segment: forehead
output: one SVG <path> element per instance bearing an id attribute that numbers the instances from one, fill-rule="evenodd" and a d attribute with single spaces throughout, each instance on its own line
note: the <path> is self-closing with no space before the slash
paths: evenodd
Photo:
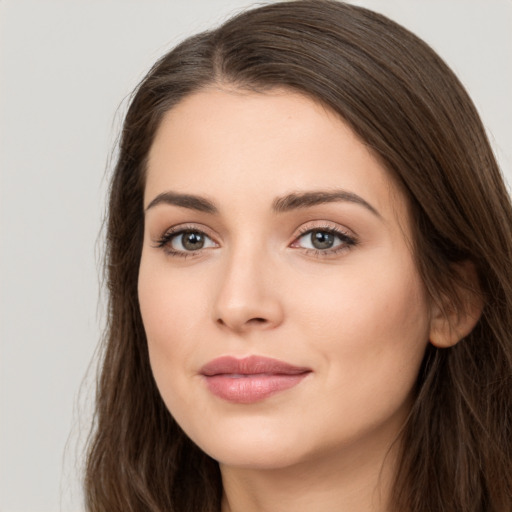
<path id="1" fill-rule="evenodd" d="M 398 208 L 399 217 L 405 215 L 403 195 L 388 172 L 368 148 L 336 113 L 302 94 L 285 90 L 274 90 L 262 93 L 210 88 L 188 96 L 164 116 L 150 151 L 145 196 L 145 205 L 158 194 L 168 190 L 211 197 L 215 202 L 262 199 L 269 203 L 274 197 L 297 191 L 341 188 L 361 196 L 373 204 L 377 210 L 390 213 Z"/>

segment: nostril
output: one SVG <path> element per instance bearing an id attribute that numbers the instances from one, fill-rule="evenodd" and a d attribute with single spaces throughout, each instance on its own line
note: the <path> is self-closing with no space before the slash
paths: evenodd
<path id="1" fill-rule="evenodd" d="M 251 318 L 248 320 L 244 322 L 247 324 L 263 324 L 268 322 L 268 320 L 264 318 L 260 317 L 254 317 L 256 318 Z M 228 323 L 224 320 L 221 318 L 217 318 L 217 323 L 221 325 L 228 325 Z"/>

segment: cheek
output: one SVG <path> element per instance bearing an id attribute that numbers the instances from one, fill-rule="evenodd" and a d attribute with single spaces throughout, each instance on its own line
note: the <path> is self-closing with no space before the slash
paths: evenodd
<path id="1" fill-rule="evenodd" d="M 378 340 L 387 339 L 389 343 L 406 343 L 408 339 L 428 336 L 429 316 L 428 302 L 423 285 L 410 255 L 402 247 L 391 246 L 368 252 L 326 276 L 315 276 L 316 286 L 314 282 L 303 284 L 302 288 L 307 290 L 305 307 L 303 313 L 309 325 L 317 325 L 322 331 L 322 325 L 331 325 L 344 337 L 346 332 L 355 340 L 369 345 L 376 344 Z"/>
<path id="2" fill-rule="evenodd" d="M 197 286 L 203 279 L 199 276 L 192 283 L 186 272 L 174 271 L 165 257 L 146 256 L 143 250 L 139 273 L 138 292 L 140 308 L 149 344 L 162 344 L 179 350 L 185 342 L 187 332 L 193 330 L 195 325 L 204 321 L 204 303 L 205 285 Z"/>
<path id="3" fill-rule="evenodd" d="M 168 266 L 152 259 L 145 260 L 143 252 L 139 275 L 138 292 L 140 308 L 148 345 L 151 368 L 157 385 L 168 408 L 171 408 L 174 400 L 173 391 L 181 386 L 183 380 L 190 377 L 193 372 L 193 358 L 197 352 L 197 337 L 193 335 L 198 324 L 205 322 L 200 299 L 201 290 L 180 281 L 179 276 L 169 271 Z M 188 398 L 183 394 L 182 401 Z"/>
<path id="4" fill-rule="evenodd" d="M 395 403 L 405 399 L 415 382 L 428 340 L 430 321 L 428 303 L 421 281 L 412 263 L 407 260 L 401 265 L 381 266 L 374 264 L 345 271 L 335 278 L 325 281 L 322 290 L 311 286 L 306 300 L 300 305 L 296 301 L 296 309 L 300 308 L 301 328 L 309 340 L 314 340 L 315 349 L 320 353 L 332 386 L 339 390 L 344 386 L 353 391 L 355 401 L 369 400 L 373 403 L 374 399 L 388 401 L 394 396 Z"/>

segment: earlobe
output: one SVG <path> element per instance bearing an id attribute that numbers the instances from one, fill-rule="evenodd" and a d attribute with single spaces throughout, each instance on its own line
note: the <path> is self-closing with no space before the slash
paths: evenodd
<path id="1" fill-rule="evenodd" d="M 429 341 L 438 348 L 447 348 L 455 345 L 472 331 L 476 325 L 481 315 L 483 307 L 483 300 L 476 269 L 472 262 L 466 261 L 456 265 L 456 271 L 460 278 L 459 282 L 455 283 L 456 300 L 451 300 L 447 297 L 443 297 L 442 304 L 434 305 L 431 318 Z"/>

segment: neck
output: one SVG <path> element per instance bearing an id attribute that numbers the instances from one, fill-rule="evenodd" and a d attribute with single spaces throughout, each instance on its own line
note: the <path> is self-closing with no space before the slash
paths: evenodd
<path id="1" fill-rule="evenodd" d="M 366 446 L 362 449 L 341 450 L 318 456 L 318 458 L 283 468 L 245 468 L 221 466 L 224 493 L 221 512 L 316 512 L 320 510 L 324 512 L 387 512 L 396 464 L 397 447 L 382 449 Z"/>

